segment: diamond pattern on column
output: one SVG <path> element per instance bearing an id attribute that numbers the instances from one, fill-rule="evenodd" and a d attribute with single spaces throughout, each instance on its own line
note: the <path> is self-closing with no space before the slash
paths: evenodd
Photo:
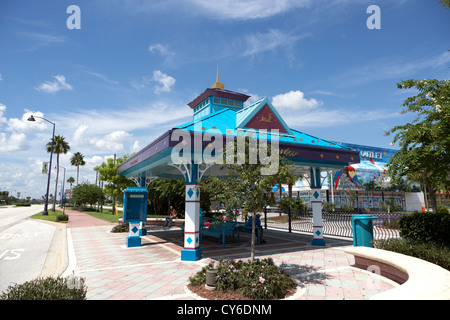
<path id="1" fill-rule="evenodd" d="M 187 193 L 189 197 L 190 199 L 194 193 L 192 189 L 193 188 L 190 188 Z"/>
<path id="2" fill-rule="evenodd" d="M 319 196 L 319 194 L 316 190 L 315 193 L 313 195 L 315 198 L 316 200 Z"/>
<path id="3" fill-rule="evenodd" d="M 187 237 L 189 238 L 186 240 L 188 243 L 189 244 L 191 244 L 193 240 L 192 239 L 191 237 Z"/>

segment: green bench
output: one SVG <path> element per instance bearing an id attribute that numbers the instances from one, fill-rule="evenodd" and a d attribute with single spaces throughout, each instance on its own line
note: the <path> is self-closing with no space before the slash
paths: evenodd
<path id="1" fill-rule="evenodd" d="M 224 222 L 226 223 L 212 224 L 209 228 L 205 228 L 204 225 L 200 227 L 201 240 L 203 236 L 203 235 L 210 236 L 218 238 L 219 242 L 223 241 L 222 242 L 222 245 L 224 249 L 225 247 L 225 240 L 227 236 L 232 237 L 232 241 L 234 241 L 235 234 L 237 233 L 237 237 L 239 240 L 239 230 L 235 227 L 235 223 L 230 223 Z"/>
<path id="2" fill-rule="evenodd" d="M 252 227 L 247 225 L 246 223 L 240 222 L 235 222 L 238 232 L 238 240 L 237 240 L 239 243 L 239 232 L 253 233 L 252 232 Z M 260 244 L 260 230 L 259 228 L 255 226 L 255 229 L 257 237 L 257 243 Z"/>

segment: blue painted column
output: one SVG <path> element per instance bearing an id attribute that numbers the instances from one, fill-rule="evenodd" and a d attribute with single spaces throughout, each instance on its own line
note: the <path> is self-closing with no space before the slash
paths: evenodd
<path id="1" fill-rule="evenodd" d="M 186 174 L 185 193 L 185 217 L 184 240 L 184 247 L 181 251 L 181 261 L 195 261 L 201 259 L 202 255 L 202 251 L 200 247 L 199 239 L 200 235 L 199 231 L 200 213 L 200 187 L 197 181 L 198 173 L 198 164 L 190 164 L 191 169 L 190 172 L 190 176 Z"/>
<path id="2" fill-rule="evenodd" d="M 311 168 L 310 170 L 311 184 L 310 182 L 311 194 L 311 204 L 313 215 L 313 236 L 312 245 L 321 246 L 325 246 L 325 242 L 323 236 L 322 206 L 321 187 L 321 183 L 320 168 Z"/>
<path id="3" fill-rule="evenodd" d="M 143 236 L 147 235 L 147 231 L 145 227 L 146 221 L 145 219 L 145 221 L 141 221 L 138 228 L 139 230 L 139 236 Z M 143 175 L 139 178 L 139 187 L 146 188 L 146 177 L 147 176 Z"/>

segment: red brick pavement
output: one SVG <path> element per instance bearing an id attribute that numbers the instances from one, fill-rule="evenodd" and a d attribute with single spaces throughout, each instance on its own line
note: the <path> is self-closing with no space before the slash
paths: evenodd
<path id="1" fill-rule="evenodd" d="M 87 227 L 95 226 L 108 225 L 112 225 L 116 223 L 109 222 L 101 219 L 100 219 L 93 217 L 88 214 L 83 213 L 79 211 L 73 210 L 68 210 L 66 209 L 65 211 L 69 218 L 67 225 L 68 228 Z"/>

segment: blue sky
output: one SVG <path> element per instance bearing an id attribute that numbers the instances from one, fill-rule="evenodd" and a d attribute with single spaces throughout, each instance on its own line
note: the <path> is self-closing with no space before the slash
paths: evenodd
<path id="1" fill-rule="evenodd" d="M 76 175 L 76 169 L 70 165 L 70 156 L 79 151 L 84 155 L 87 163 L 80 171 L 80 180 L 94 182 L 96 177 L 92 168 L 116 153 L 118 157 L 137 151 L 168 129 L 191 120 L 192 112 L 186 104 L 215 82 L 217 65 L 226 89 L 246 93 L 252 96 L 249 102 L 268 97 L 290 127 L 329 140 L 391 148 L 392 137 L 384 137 L 384 132 L 396 125 L 412 121 L 412 115 L 400 115 L 402 101 L 415 92 L 396 89 L 396 83 L 402 80 L 431 78 L 448 79 L 450 62 L 450 9 L 443 8 L 436 0 L 369 1 L 365 0 L 230 1 L 192 0 L 145 1 L 141 0 L 51 1 L 1 0 L 0 5 L 0 188 L 38 198 L 45 193 L 46 176 L 40 173 L 42 162 L 50 159 L 43 147 L 51 138 L 51 126 L 44 121 L 26 122 L 30 114 L 44 117 L 56 123 L 56 134 L 63 135 L 71 146 L 70 153 L 61 156 L 61 166 L 66 167 L 66 178 Z M 381 13 L 381 29 L 368 29 L 366 23 L 371 14 L 365 13 L 369 5 L 378 5 Z M 66 22 L 71 15 L 66 9 L 73 4 L 81 9 L 81 29 L 68 29 Z"/>

